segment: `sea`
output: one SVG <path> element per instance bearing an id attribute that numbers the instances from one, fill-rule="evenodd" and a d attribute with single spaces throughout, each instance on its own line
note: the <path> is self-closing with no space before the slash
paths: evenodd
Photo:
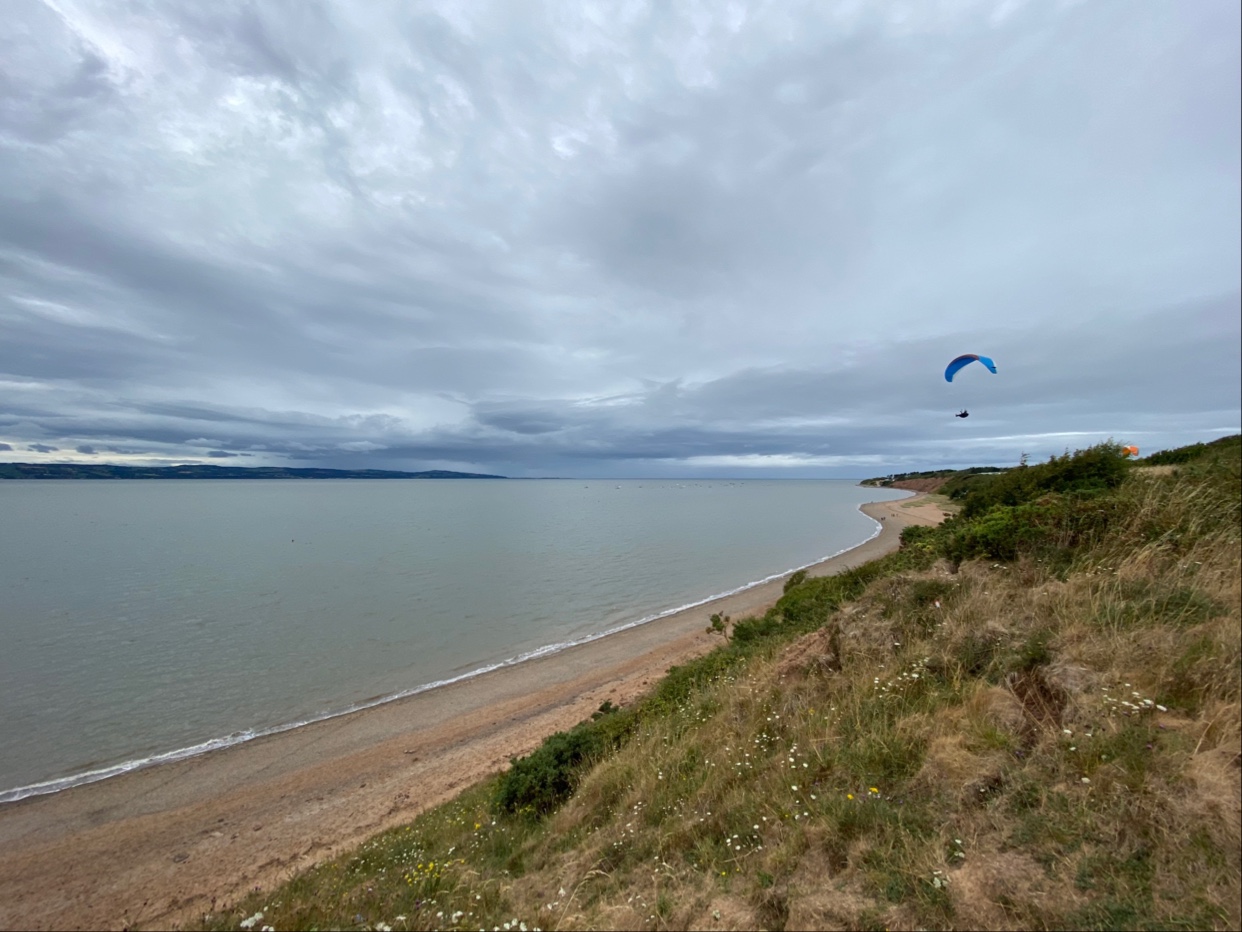
<path id="1" fill-rule="evenodd" d="M 155 764 L 187 757 L 389 701 L 594 639 L 760 583 L 857 546 L 879 533 L 878 523 L 858 511 L 862 502 L 903 498 L 908 492 L 860 487 L 852 480 L 65 480 L 0 482 L 0 804 L 61 790 Z"/>

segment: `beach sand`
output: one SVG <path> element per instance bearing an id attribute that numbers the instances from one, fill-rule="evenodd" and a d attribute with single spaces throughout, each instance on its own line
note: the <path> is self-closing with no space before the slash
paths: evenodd
<path id="1" fill-rule="evenodd" d="M 387 704 L 182 761 L 157 766 L 54 794 L 0 805 L 0 928 L 164 928 L 190 925 L 257 886 L 268 888 L 295 872 L 350 848 L 380 830 L 402 823 L 534 749 L 547 735 L 580 722 L 607 700 L 622 706 L 644 693 L 671 666 L 711 650 L 721 640 L 704 632 L 714 611 L 738 618 L 761 613 L 781 596 L 782 579 L 560 652 Z M 862 506 L 865 513 L 881 521 L 882 533 L 864 544 L 807 570 L 812 576 L 838 572 L 896 549 L 901 528 L 909 524 L 937 524 L 945 514 L 923 494 L 912 498 Z"/>

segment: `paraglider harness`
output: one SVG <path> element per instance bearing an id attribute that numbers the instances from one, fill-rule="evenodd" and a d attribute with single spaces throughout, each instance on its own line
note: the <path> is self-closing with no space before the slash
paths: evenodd
<path id="1" fill-rule="evenodd" d="M 969 412 L 964 409 L 959 413 L 954 415 L 955 417 L 960 418 L 965 418 L 969 417 Z"/>

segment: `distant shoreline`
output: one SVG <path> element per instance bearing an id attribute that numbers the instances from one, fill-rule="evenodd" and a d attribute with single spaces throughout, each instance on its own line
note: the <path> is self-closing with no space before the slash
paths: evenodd
<path id="1" fill-rule="evenodd" d="M 318 468 L 218 466 L 209 464 L 189 464 L 165 467 L 126 466 L 102 464 L 56 464 L 0 463 L 0 480 L 141 480 L 160 479 L 185 480 L 262 479 L 505 479 L 505 476 L 442 470 L 411 472 L 380 470 L 345 470 Z"/>

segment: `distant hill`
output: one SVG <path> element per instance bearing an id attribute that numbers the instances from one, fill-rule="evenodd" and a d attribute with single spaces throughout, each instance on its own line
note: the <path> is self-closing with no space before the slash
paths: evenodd
<path id="1" fill-rule="evenodd" d="M 124 466 L 100 464 L 54 464 L 0 463 L 0 479 L 500 479 L 504 476 L 439 470 L 409 472 L 378 470 L 344 470 L 321 468 L 245 467 L 206 465 L 182 465 L 167 467 Z"/>
<path id="2" fill-rule="evenodd" d="M 1000 467 L 981 466 L 964 469 L 945 469 L 892 474 L 887 476 L 865 479 L 860 482 L 861 486 L 898 488 L 920 492 L 939 492 L 952 480 L 964 480 L 977 475 L 988 475 L 1003 471 Z"/>

